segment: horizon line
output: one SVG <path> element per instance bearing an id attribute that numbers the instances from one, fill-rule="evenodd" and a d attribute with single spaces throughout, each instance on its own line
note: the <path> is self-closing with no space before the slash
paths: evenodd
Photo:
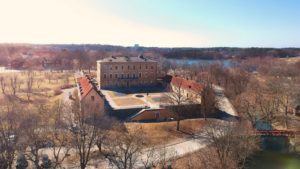
<path id="1" fill-rule="evenodd" d="M 234 48 L 247 49 L 251 48 L 272 49 L 300 49 L 300 47 L 291 47 L 293 46 L 285 47 L 279 47 L 261 46 L 201 46 L 203 47 L 197 46 L 153 46 L 141 45 L 137 43 L 133 43 L 133 45 L 129 46 L 131 45 L 112 44 L 108 43 L 39 43 L 21 42 L 0 42 L 1 45 L 5 44 L 14 45 L 79 45 L 92 45 L 111 46 L 128 47 L 134 47 L 134 45 L 139 45 L 139 47 L 144 48 L 192 48 L 196 49 L 211 48 Z"/>

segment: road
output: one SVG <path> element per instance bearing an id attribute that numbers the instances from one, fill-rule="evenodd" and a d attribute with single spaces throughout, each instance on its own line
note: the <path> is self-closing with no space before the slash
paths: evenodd
<path id="1" fill-rule="evenodd" d="M 224 94 L 224 90 L 223 88 L 219 86 L 213 85 L 213 88 L 215 92 L 218 102 L 218 106 L 217 106 L 219 109 L 220 110 L 232 116 L 233 116 L 237 117 L 238 115 L 234 108 L 227 97 Z"/>
<path id="2" fill-rule="evenodd" d="M 63 91 L 63 102 L 67 104 L 70 104 L 72 100 L 69 99 L 70 95 L 70 93 L 71 95 L 74 89 L 75 91 L 76 87 L 72 87 L 74 88 L 65 89 L 61 90 Z"/>
<path id="3" fill-rule="evenodd" d="M 159 146 L 155 147 L 154 154 L 154 156 L 158 156 L 161 154 L 165 154 L 165 159 L 172 159 L 181 157 L 190 153 L 196 152 L 197 151 L 205 147 L 209 144 L 205 138 L 206 137 L 200 136 L 196 136 L 198 137 L 192 137 L 180 142 L 175 142 L 168 144 L 164 146 Z M 95 159 L 90 161 L 88 166 L 87 169 L 110 169 L 114 168 L 109 162 L 107 159 L 102 159 L 98 158 L 100 159 Z M 143 160 L 144 162 L 147 158 L 147 154 L 151 151 L 149 149 L 145 149 L 139 157 L 136 163 L 135 168 L 142 168 L 143 166 Z M 78 169 L 80 168 L 78 162 L 76 164 L 74 163 L 65 163 L 64 162 L 63 167 L 73 169 Z M 45 148 L 41 150 L 41 154 L 46 154 L 50 157 L 52 157 L 52 149 L 48 148 Z M 70 149 L 69 153 L 72 154 L 76 153 L 76 149 Z M 92 151 L 98 151 L 97 147 L 96 146 L 92 148 Z M 65 151 L 64 149 L 62 152 Z"/>

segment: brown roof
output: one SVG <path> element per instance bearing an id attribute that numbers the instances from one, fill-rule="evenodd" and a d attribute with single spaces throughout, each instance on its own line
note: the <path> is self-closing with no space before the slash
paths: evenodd
<path id="1" fill-rule="evenodd" d="M 136 57 L 126 56 L 113 56 L 105 58 L 101 60 L 96 61 L 99 62 L 157 62 L 155 61 L 147 58 L 142 55 Z"/>
<path id="2" fill-rule="evenodd" d="M 79 99 L 83 99 L 92 89 L 96 91 L 102 98 L 103 96 L 103 94 L 98 90 L 96 80 L 92 78 L 87 75 L 77 78 L 78 85 L 80 92 L 80 94 L 81 98 Z"/>
<path id="3" fill-rule="evenodd" d="M 192 80 L 188 80 L 180 77 L 171 76 L 171 81 L 169 82 L 173 85 L 182 87 L 183 89 L 190 90 L 197 93 L 201 92 L 203 89 L 203 85 Z"/>
<path id="4" fill-rule="evenodd" d="M 85 77 L 80 77 L 77 79 L 80 91 L 80 94 L 82 100 L 89 92 L 90 92 L 93 87 L 90 83 L 88 79 Z"/>

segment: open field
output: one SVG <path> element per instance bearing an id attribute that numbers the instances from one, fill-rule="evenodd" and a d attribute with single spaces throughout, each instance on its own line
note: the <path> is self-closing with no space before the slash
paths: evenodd
<path id="1" fill-rule="evenodd" d="M 183 141 L 188 138 L 189 138 L 194 134 L 200 131 L 201 129 L 205 124 L 205 120 L 203 119 L 187 119 L 189 120 L 184 120 L 180 121 L 180 131 L 176 131 L 176 121 L 167 122 L 155 123 L 125 123 L 126 129 L 130 132 L 137 128 L 142 128 L 144 133 L 146 137 L 150 142 L 151 145 L 159 145 L 177 142 Z"/>
<path id="2" fill-rule="evenodd" d="M 29 78 L 28 72 L 22 71 L 19 72 L 0 74 L 0 78 L 2 76 L 6 85 L 5 89 L 5 93 L 0 92 L 0 100 L 4 101 L 5 98 L 9 97 L 16 101 L 17 101 L 21 104 L 37 105 L 50 103 L 59 100 L 61 100 L 63 96 L 61 88 L 66 85 L 75 85 L 74 76 L 73 78 L 73 73 L 59 72 L 35 71 L 31 72 L 33 80 L 32 81 L 32 88 L 29 94 L 29 101 L 27 96 L 28 90 L 28 76 Z M 12 96 L 11 79 L 16 76 L 16 85 L 17 87 L 15 96 Z"/>
<path id="3" fill-rule="evenodd" d="M 279 58 L 282 60 L 286 61 L 288 63 L 295 63 L 300 61 L 300 56 L 296 57 L 286 58 Z"/>

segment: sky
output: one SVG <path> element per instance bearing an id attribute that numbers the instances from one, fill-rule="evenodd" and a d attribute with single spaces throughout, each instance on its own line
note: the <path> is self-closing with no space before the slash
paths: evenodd
<path id="1" fill-rule="evenodd" d="M 143 46 L 170 47 L 280 47 L 300 47 L 300 0 L 0 0 L 0 42 L 5 43 L 30 43 L 53 44 L 107 44 L 129 46 L 136 44 Z"/>

